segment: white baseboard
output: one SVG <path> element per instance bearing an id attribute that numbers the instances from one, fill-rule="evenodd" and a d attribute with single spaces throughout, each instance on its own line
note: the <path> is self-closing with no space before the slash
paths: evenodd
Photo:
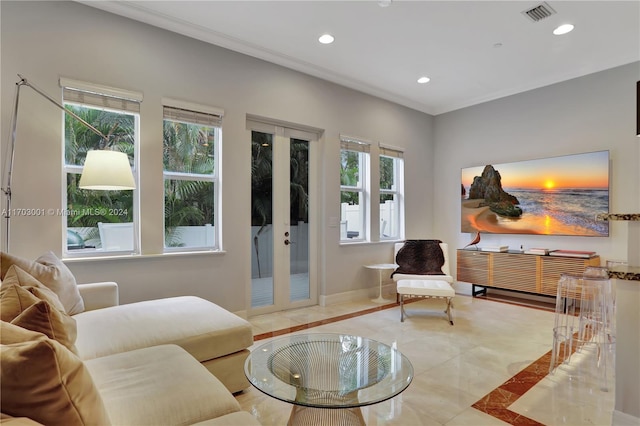
<path id="1" fill-rule="evenodd" d="M 459 294 L 466 295 L 470 296 L 472 293 L 472 288 L 471 284 L 456 281 L 452 286 L 458 295 Z"/>
<path id="2" fill-rule="evenodd" d="M 369 296 L 370 292 L 369 289 L 359 289 L 346 292 L 338 293 L 325 296 L 324 294 L 319 297 L 319 302 L 320 306 L 327 306 L 335 304 L 348 302 L 356 300 L 360 300 Z"/>
<path id="3" fill-rule="evenodd" d="M 612 426 L 636 426 L 640 425 L 640 418 L 632 416 L 632 415 L 615 410 L 614 410 L 612 414 Z"/>
<path id="4" fill-rule="evenodd" d="M 367 298 L 373 299 L 378 297 L 379 287 L 377 286 L 374 288 L 360 289 L 328 295 L 327 296 L 321 295 L 319 298 L 319 306 L 326 306 L 360 300 Z M 395 300 L 396 288 L 396 283 L 390 283 L 382 285 L 383 296 Z"/>
<path id="5" fill-rule="evenodd" d="M 240 311 L 232 312 L 236 315 L 246 320 L 248 318 L 248 314 L 247 310 L 242 310 Z"/>

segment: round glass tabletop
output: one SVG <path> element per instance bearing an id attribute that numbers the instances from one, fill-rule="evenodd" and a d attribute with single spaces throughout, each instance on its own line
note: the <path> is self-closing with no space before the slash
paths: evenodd
<path id="1" fill-rule="evenodd" d="M 245 363 L 245 374 L 254 387 L 274 398 L 298 405 L 319 408 L 353 408 L 382 402 L 397 395 L 407 388 L 413 379 L 413 368 L 409 360 L 395 348 L 374 340 L 358 336 L 338 334 L 300 334 L 272 340 L 259 346 L 252 351 Z"/>

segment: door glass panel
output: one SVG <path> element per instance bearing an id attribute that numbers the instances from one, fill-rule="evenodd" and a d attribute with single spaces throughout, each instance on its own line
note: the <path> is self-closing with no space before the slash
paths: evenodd
<path id="1" fill-rule="evenodd" d="M 274 304 L 273 255 L 273 190 L 272 186 L 273 178 L 273 135 L 265 133 L 253 131 L 252 135 L 251 204 L 251 232 L 252 244 L 251 269 L 252 287 L 251 291 L 252 307 L 270 306 Z"/>
<path id="2" fill-rule="evenodd" d="M 312 296 L 312 280 L 310 276 L 311 240 L 309 202 L 310 151 L 311 145 L 310 140 L 287 137 L 292 135 L 281 135 L 278 128 L 275 134 L 252 131 L 252 145 L 251 260 L 251 308 L 256 308 L 260 312 L 280 310 L 315 302 Z"/>
<path id="3" fill-rule="evenodd" d="M 310 299 L 309 272 L 309 184 L 309 142 L 301 139 L 290 139 L 290 231 L 291 235 L 290 254 L 290 302 Z"/>

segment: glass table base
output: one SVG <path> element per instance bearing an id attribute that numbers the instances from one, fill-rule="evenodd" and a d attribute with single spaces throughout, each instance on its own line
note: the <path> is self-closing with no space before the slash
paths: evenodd
<path id="1" fill-rule="evenodd" d="M 366 424 L 362 415 L 360 407 L 334 409 L 309 407 L 293 405 L 289 420 L 287 426 L 315 426 L 320 425 L 361 426 L 365 426 Z"/>

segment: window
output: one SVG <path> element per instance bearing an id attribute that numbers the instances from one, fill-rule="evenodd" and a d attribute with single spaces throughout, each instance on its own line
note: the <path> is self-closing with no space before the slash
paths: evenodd
<path id="1" fill-rule="evenodd" d="M 66 234 L 66 255 L 72 255 L 122 252 L 133 253 L 138 252 L 137 223 L 138 211 L 137 190 L 115 191 L 101 191 L 80 189 L 78 185 L 88 150 L 107 149 L 124 152 L 128 155 L 135 181 L 138 181 L 137 172 L 137 156 L 139 141 L 139 117 L 141 94 L 61 78 L 60 84 L 63 88 L 63 103 L 65 107 L 107 136 L 106 140 L 96 134 L 80 121 L 68 114 L 64 114 L 64 132 L 65 138 L 63 170 L 66 176 L 66 190 L 63 195 L 63 204 L 68 207 L 63 213 L 63 227 Z"/>
<path id="2" fill-rule="evenodd" d="M 367 226 L 369 193 L 368 192 L 370 143 L 341 135 L 341 153 L 340 176 L 341 192 L 340 241 L 351 241 L 366 240 L 367 236 L 366 232 Z"/>
<path id="3" fill-rule="evenodd" d="M 387 147 L 380 145 L 380 239 L 401 239 L 403 235 L 402 225 L 403 223 L 403 152 L 395 148 Z"/>
<path id="4" fill-rule="evenodd" d="M 165 251 L 192 249 L 214 249 L 219 247 L 216 233 L 219 207 L 216 201 L 219 193 L 218 180 L 222 112 L 216 109 L 175 101 L 165 100 L 163 127 L 164 200 L 164 243 Z"/>

